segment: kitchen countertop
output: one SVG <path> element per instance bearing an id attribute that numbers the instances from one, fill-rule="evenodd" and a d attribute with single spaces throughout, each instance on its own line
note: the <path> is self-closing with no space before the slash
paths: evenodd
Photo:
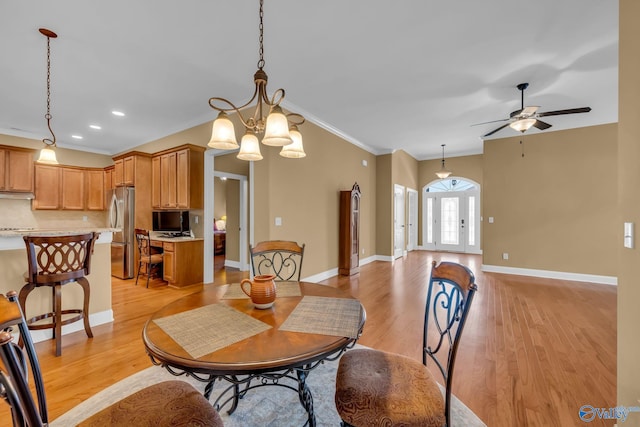
<path id="1" fill-rule="evenodd" d="M 46 236 L 78 234 L 92 232 L 97 232 L 101 234 L 96 242 L 98 244 L 112 242 L 112 233 L 118 229 L 103 227 L 70 227 L 68 228 L 21 228 L 0 230 L 0 250 L 24 249 L 25 247 L 23 236 L 30 235 Z"/>

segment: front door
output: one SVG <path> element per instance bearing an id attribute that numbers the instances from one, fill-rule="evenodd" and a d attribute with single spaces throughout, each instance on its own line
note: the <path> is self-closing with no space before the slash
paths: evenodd
<path id="1" fill-rule="evenodd" d="M 456 184 L 464 187 L 459 181 L 454 179 L 452 189 L 446 189 L 440 190 L 436 187 L 425 187 L 423 194 L 423 214 L 424 218 L 423 237 L 423 245 L 425 249 L 443 251 L 474 253 L 480 253 L 479 212 L 480 214 L 479 192 L 477 186 L 470 186 L 464 191 L 455 191 Z"/>

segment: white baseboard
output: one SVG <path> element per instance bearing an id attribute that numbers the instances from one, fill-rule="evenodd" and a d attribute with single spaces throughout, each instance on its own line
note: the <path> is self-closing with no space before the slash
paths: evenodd
<path id="1" fill-rule="evenodd" d="M 94 313 L 89 315 L 89 322 L 91 327 L 113 322 L 113 311 L 110 309 L 105 311 Z M 52 339 L 54 330 L 48 329 L 46 330 L 35 330 L 31 331 L 33 343 Z M 64 335 L 79 331 L 84 331 L 84 325 L 82 321 L 78 321 L 71 324 L 62 326 L 62 335 Z"/>
<path id="2" fill-rule="evenodd" d="M 225 259 L 225 264 L 224 262 L 225 267 L 229 267 L 234 268 L 241 269 L 241 265 L 239 261 L 236 261 Z"/>
<path id="3" fill-rule="evenodd" d="M 565 280 L 603 284 L 617 286 L 617 277 L 565 272 L 521 268 L 487 265 L 482 264 L 481 268 L 483 272 L 489 272 L 527 276 Z"/>

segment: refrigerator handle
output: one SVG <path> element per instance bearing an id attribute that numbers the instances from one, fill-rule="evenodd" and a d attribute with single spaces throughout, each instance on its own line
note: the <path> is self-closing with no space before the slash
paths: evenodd
<path id="1" fill-rule="evenodd" d="M 114 190 L 111 200 L 109 216 L 110 228 L 117 228 L 118 224 L 118 215 L 117 198 Z"/>

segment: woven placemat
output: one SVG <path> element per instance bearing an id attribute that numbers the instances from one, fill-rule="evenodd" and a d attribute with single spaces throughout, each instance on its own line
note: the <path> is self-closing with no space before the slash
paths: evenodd
<path id="1" fill-rule="evenodd" d="M 300 287 L 298 282 L 291 282 L 283 281 L 281 282 L 275 282 L 276 286 L 276 297 L 288 297 L 301 296 Z M 222 299 L 247 299 L 249 298 L 242 290 L 239 283 L 231 283 L 228 287 Z"/>
<path id="2" fill-rule="evenodd" d="M 193 357 L 198 358 L 257 334 L 271 328 L 271 326 L 238 311 L 224 304 L 217 303 L 162 318 L 157 319 L 153 321 Z"/>
<path id="3" fill-rule="evenodd" d="M 353 299 L 310 296 L 304 296 L 300 302 L 281 326 L 279 329 L 285 331 L 309 333 L 356 338 L 358 337 L 359 328 L 361 317 L 361 305 L 358 300 Z"/>

